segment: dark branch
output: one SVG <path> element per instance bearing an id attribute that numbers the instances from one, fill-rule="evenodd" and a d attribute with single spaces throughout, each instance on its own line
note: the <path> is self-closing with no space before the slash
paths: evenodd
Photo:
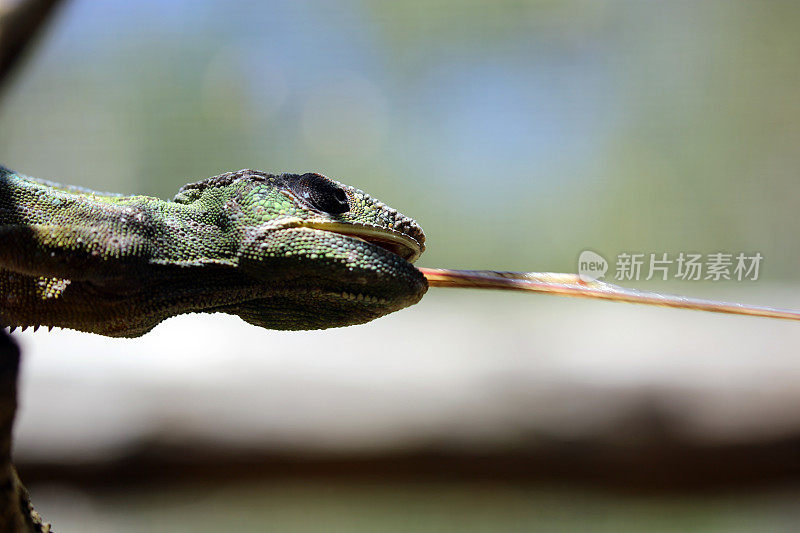
<path id="1" fill-rule="evenodd" d="M 21 483 L 11 462 L 12 432 L 17 403 L 17 378 L 19 366 L 19 349 L 11 337 L 0 328 L 0 532 L 28 532 L 45 533 L 50 531 L 50 525 L 42 523 L 41 518 L 33 509 L 27 491 Z"/>
<path id="2" fill-rule="evenodd" d="M 24 52 L 35 36 L 41 29 L 61 0 L 20 0 L 11 3 L 10 7 L 3 7 L 0 3 L 0 90 L 7 83 L 13 69 L 18 63 Z"/>

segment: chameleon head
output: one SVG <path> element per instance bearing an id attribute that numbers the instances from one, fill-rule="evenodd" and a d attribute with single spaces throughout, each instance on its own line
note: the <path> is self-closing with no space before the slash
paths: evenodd
<path id="1" fill-rule="evenodd" d="M 273 175 L 251 170 L 240 170 L 184 187 L 176 198 L 178 202 L 196 201 L 216 203 L 224 219 L 222 223 L 232 243 L 236 243 L 235 258 L 238 271 L 255 281 L 256 290 L 244 300 L 220 310 L 237 314 L 250 323 L 273 329 L 315 329 L 363 323 L 418 302 L 428 288 L 425 278 L 412 264 L 424 250 L 425 234 L 416 222 L 363 192 L 315 173 Z"/>

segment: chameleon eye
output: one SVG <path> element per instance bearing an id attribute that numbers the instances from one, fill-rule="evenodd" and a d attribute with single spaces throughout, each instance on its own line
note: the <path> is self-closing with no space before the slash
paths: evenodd
<path id="1" fill-rule="evenodd" d="M 311 173 L 301 175 L 293 188 L 294 192 L 304 201 L 318 210 L 332 214 L 339 214 L 347 212 L 350 209 L 347 196 L 344 190 L 335 184 L 330 180 L 318 174 Z"/>

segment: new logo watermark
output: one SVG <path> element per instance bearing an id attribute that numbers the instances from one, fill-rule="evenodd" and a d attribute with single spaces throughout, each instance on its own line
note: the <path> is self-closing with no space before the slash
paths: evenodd
<path id="1" fill-rule="evenodd" d="M 590 250 L 585 250 L 580 253 L 578 260 L 578 273 L 581 281 L 588 282 L 602 279 L 608 270 L 608 263 L 602 255 Z"/>
<path id="2" fill-rule="evenodd" d="M 665 252 L 651 253 L 623 252 L 616 256 L 613 273 L 613 279 L 619 281 L 633 281 L 657 279 L 661 280 L 676 279 L 687 281 L 709 280 L 714 281 L 728 280 L 743 281 L 754 281 L 758 279 L 763 259 L 761 252 L 749 253 L 741 252 L 735 253 L 717 252 L 706 254 L 687 252 L 669 253 Z M 583 250 L 578 257 L 578 275 L 584 281 L 592 281 L 604 278 L 609 269 L 609 264 L 603 256 L 591 250 Z"/>

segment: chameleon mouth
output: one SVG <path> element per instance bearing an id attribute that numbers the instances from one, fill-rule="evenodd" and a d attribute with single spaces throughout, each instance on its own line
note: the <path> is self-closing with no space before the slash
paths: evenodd
<path id="1" fill-rule="evenodd" d="M 412 263 L 418 259 L 424 249 L 416 239 L 398 231 L 387 228 L 355 223 L 349 223 L 314 221 L 304 221 L 303 226 L 308 228 L 332 232 L 375 245 Z"/>
<path id="2" fill-rule="evenodd" d="M 417 260 L 424 250 L 424 245 L 416 239 L 405 233 L 389 228 L 352 222 L 346 222 L 315 220 L 305 220 L 294 217 L 279 220 L 276 224 L 272 225 L 272 229 L 303 228 L 325 231 L 338 234 L 375 245 L 411 263 Z"/>

